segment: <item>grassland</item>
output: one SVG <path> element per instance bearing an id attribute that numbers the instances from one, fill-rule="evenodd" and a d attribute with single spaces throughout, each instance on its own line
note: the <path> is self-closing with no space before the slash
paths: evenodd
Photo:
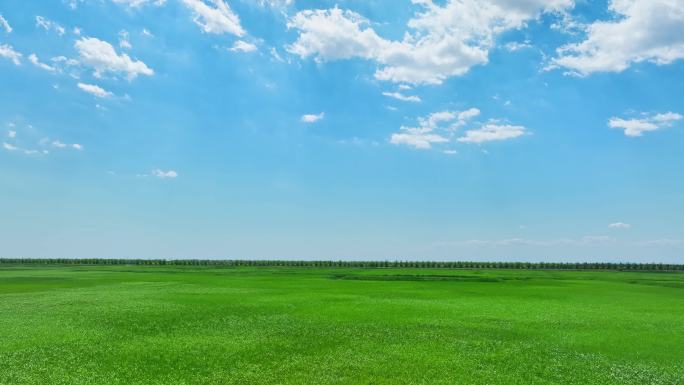
<path id="1" fill-rule="evenodd" d="M 103 266 L 78 267 L 1 266 L 0 270 L 0 385 L 50 384 L 154 385 L 199 384 L 526 384 L 684 384 L 684 274 L 672 273 L 410 269 L 200 268 Z"/>

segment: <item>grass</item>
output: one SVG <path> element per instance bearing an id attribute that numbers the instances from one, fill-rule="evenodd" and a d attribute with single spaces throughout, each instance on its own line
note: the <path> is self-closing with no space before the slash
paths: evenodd
<path id="1" fill-rule="evenodd" d="M 158 385 L 193 384 L 526 384 L 684 384 L 684 274 L 671 273 L 544 271 L 388 269 L 194 268 L 105 266 L 38 267 L 8 266 L 0 268 L 0 385 L 48 384 Z"/>

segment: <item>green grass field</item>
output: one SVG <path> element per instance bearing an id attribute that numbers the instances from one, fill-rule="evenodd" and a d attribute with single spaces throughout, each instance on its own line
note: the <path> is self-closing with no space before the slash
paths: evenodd
<path id="1" fill-rule="evenodd" d="M 684 384 L 684 274 L 672 273 L 400 269 L 192 268 L 105 266 L 37 267 L 7 266 L 0 268 L 0 385 L 49 384 L 158 385 L 193 384 L 555 384 Z"/>

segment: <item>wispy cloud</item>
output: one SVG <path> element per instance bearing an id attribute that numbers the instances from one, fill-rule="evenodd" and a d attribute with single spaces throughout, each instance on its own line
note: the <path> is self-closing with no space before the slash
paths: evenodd
<path id="1" fill-rule="evenodd" d="M 419 96 L 411 95 L 405 95 L 399 92 L 383 92 L 382 95 L 396 99 L 401 101 L 410 102 L 415 102 L 413 103 L 421 102 L 421 98 Z"/>
<path id="2" fill-rule="evenodd" d="M 459 142 L 466 143 L 481 143 L 495 141 L 501 141 L 513 139 L 522 136 L 526 133 L 525 127 L 517 125 L 500 124 L 492 123 L 488 123 L 478 129 L 470 130 L 466 131 L 465 135 L 457 139 Z"/>
<path id="3" fill-rule="evenodd" d="M 237 40 L 229 50 L 235 52 L 252 52 L 257 50 L 257 46 L 251 43 L 241 40 Z"/>
<path id="4" fill-rule="evenodd" d="M 42 16 L 36 16 L 36 26 L 41 28 L 47 31 L 52 31 L 56 32 L 59 36 L 63 36 L 67 30 L 59 24 L 46 18 Z"/>
<path id="5" fill-rule="evenodd" d="M 13 30 L 8 21 L 0 14 L 0 27 L 5 30 L 6 33 L 11 33 Z"/>
<path id="6" fill-rule="evenodd" d="M 678 113 L 670 112 L 662 113 L 647 115 L 641 118 L 624 119 L 622 118 L 612 117 L 608 122 L 608 126 L 611 128 L 623 129 L 626 136 L 635 137 L 640 137 L 645 132 L 655 131 L 659 129 L 672 126 L 676 122 L 683 119 L 684 116 Z"/>
<path id="7" fill-rule="evenodd" d="M 83 91 L 100 98 L 107 98 L 113 96 L 113 93 L 110 92 L 96 85 L 82 83 L 78 83 L 77 86 Z"/>
<path id="8" fill-rule="evenodd" d="M 163 179 L 174 179 L 178 177 L 178 173 L 174 170 L 169 170 L 165 171 L 160 169 L 155 169 L 151 171 L 151 175 L 158 178 Z"/>
<path id="9" fill-rule="evenodd" d="M 57 70 L 56 68 L 40 61 L 36 54 L 32 54 L 28 56 L 28 60 L 35 66 L 46 71 L 51 72 L 56 72 Z"/>
<path id="10" fill-rule="evenodd" d="M 156 6 L 162 6 L 166 4 L 167 0 L 113 0 L 114 3 L 126 6 L 130 9 L 140 8 L 142 6 L 150 4 Z"/>
<path id="11" fill-rule="evenodd" d="M 607 226 L 610 228 L 619 229 L 626 229 L 631 228 L 631 225 L 623 222 L 613 222 L 615 223 L 611 223 Z"/>
<path id="12" fill-rule="evenodd" d="M 301 116 L 300 121 L 306 123 L 313 123 L 317 122 L 321 120 L 325 117 L 325 112 L 321 112 L 317 114 L 305 114 Z"/>
<path id="13" fill-rule="evenodd" d="M 12 61 L 15 65 L 19 66 L 21 63 L 22 54 L 14 50 L 12 46 L 5 44 L 0 44 L 0 57 L 3 57 L 8 59 Z"/>

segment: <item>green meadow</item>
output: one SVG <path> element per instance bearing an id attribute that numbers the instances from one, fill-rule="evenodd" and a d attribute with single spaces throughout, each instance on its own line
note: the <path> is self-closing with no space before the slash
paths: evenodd
<path id="1" fill-rule="evenodd" d="M 227 268 L 112 266 L 14 266 L 0 266 L 0 385 L 100 384 L 105 385 L 356 384 L 621 384 L 684 384 L 684 273 L 585 271 L 482 270 L 419 269 Z"/>

